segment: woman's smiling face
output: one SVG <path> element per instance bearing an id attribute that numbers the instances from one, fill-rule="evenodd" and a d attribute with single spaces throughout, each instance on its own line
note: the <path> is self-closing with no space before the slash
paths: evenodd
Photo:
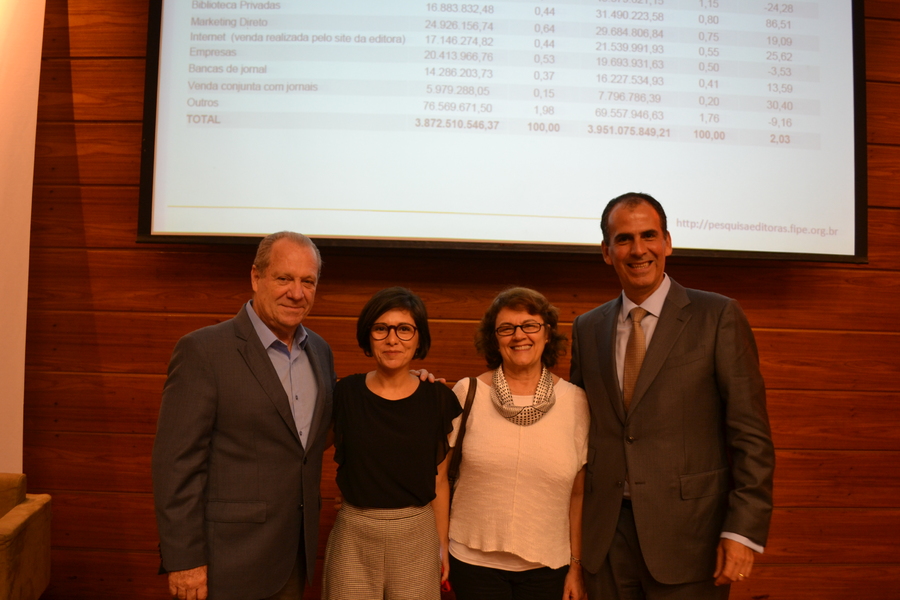
<path id="1" fill-rule="evenodd" d="M 512 335 L 502 336 L 496 334 L 500 352 L 502 357 L 504 370 L 522 370 L 542 365 L 541 358 L 549 337 L 549 333 L 546 327 L 535 333 L 525 333 L 521 327 L 516 327 Z M 496 329 L 504 325 L 518 326 L 528 323 L 544 324 L 543 318 L 539 315 L 533 315 L 524 310 L 519 309 L 503 308 L 498 312 L 495 324 Z"/>

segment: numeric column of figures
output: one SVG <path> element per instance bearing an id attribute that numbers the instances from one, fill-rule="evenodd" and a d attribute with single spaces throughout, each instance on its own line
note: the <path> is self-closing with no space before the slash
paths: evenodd
<path id="1" fill-rule="evenodd" d="M 416 128 L 467 129 L 504 134 L 571 136 L 583 136 L 584 111 L 593 94 L 591 77 L 590 16 L 594 0 L 510 0 L 477 4 L 445 3 L 426 3 L 428 13 L 437 13 L 437 18 L 426 20 L 426 28 L 462 31 L 463 35 L 433 35 L 425 31 L 426 57 L 445 61 L 425 68 L 425 73 L 432 78 L 448 77 L 436 84 L 426 83 L 425 90 L 430 95 L 443 96 L 442 101 L 423 103 L 430 109 L 443 107 L 467 113 L 453 118 L 425 120 L 416 118 Z M 448 46 L 480 46 L 481 70 L 447 61 L 464 61 L 463 54 L 444 50 Z M 440 49 L 435 53 L 429 47 L 436 44 Z M 464 35 L 473 30 L 481 35 Z M 474 94 L 475 100 L 464 97 Z"/>
<path id="2" fill-rule="evenodd" d="M 612 138 L 642 138 L 706 144 L 761 145 L 814 149 L 820 145 L 820 67 L 818 5 L 813 2 L 774 2 L 743 0 L 522 0 L 476 4 L 426 3 L 429 15 L 425 20 L 425 116 L 416 118 L 416 128 L 463 129 L 515 134 Z"/>
<path id="3" fill-rule="evenodd" d="M 584 6 L 570 0 L 559 4 L 544 0 L 514 0 L 471 4 L 450 2 L 426 3 L 424 51 L 426 81 L 423 88 L 427 96 L 423 101 L 424 110 L 443 114 L 416 118 L 413 126 L 418 129 L 457 130 L 461 129 L 503 134 L 548 134 L 577 135 L 577 129 L 570 120 L 579 118 L 578 113 L 562 110 L 584 100 L 587 93 L 580 78 L 586 66 L 584 48 L 578 47 L 584 36 Z M 569 120 L 565 132 L 561 120 Z"/>
<path id="4" fill-rule="evenodd" d="M 503 55 L 497 37 L 505 27 L 493 3 L 426 2 L 424 6 L 422 58 L 424 78 L 420 84 L 422 114 L 413 118 L 412 127 L 422 130 L 441 131 L 463 130 L 498 133 L 502 130 L 499 111 L 495 112 L 495 104 L 500 90 L 495 79 L 495 68 L 503 63 Z"/>
<path id="5" fill-rule="evenodd" d="M 597 93 L 596 121 L 585 126 L 590 135 L 655 138 L 713 144 L 768 145 L 814 149 L 819 147 L 819 103 L 816 98 L 820 71 L 817 7 L 814 3 L 780 3 L 727 0 L 599 0 L 596 15 L 597 80 L 601 85 Z"/>

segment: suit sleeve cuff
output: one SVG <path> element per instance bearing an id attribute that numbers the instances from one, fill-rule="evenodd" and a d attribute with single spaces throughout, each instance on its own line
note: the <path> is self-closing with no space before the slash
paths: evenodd
<path id="1" fill-rule="evenodd" d="M 753 542 L 745 536 L 730 532 L 722 532 L 720 536 L 722 538 L 726 538 L 740 543 L 748 547 L 754 551 L 760 554 L 764 553 L 764 547 Z"/>

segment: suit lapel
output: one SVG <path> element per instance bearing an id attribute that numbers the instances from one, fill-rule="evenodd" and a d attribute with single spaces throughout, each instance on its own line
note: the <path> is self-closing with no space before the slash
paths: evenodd
<path id="1" fill-rule="evenodd" d="M 617 320 L 621 309 L 622 302 L 621 294 L 617 300 L 606 305 L 607 311 L 596 325 L 596 338 L 598 342 L 598 352 L 601 378 L 605 385 L 608 399 L 612 404 L 615 412 L 621 422 L 625 422 L 624 406 L 617 375 L 616 360 L 616 351 Z"/>
<path id="2" fill-rule="evenodd" d="M 671 350 L 690 318 L 690 312 L 684 309 L 691 303 L 685 289 L 671 279 L 671 286 L 667 296 L 636 382 L 629 413 L 633 413 L 644 394 L 655 379 L 668 357 Z"/>
<path id="3" fill-rule="evenodd" d="M 290 406 L 289 399 L 270 359 L 256 333 L 244 306 L 235 318 L 235 334 L 242 341 L 238 345 L 238 350 L 244 359 L 250 370 L 271 401 L 298 443 L 302 446 Z"/>

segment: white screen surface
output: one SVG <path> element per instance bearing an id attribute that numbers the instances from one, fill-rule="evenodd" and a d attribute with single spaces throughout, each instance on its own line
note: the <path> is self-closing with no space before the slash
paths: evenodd
<path id="1" fill-rule="evenodd" d="M 155 235 L 261 235 L 286 228 L 323 238 L 497 242 L 557 246 L 598 244 L 600 212 L 608 199 L 628 191 L 646 191 L 664 203 L 676 248 L 853 256 L 856 182 L 851 5 L 845 1 L 773 3 L 754 0 L 544 0 L 471 3 L 355 0 L 165 1 L 160 40 L 151 233 Z"/>

